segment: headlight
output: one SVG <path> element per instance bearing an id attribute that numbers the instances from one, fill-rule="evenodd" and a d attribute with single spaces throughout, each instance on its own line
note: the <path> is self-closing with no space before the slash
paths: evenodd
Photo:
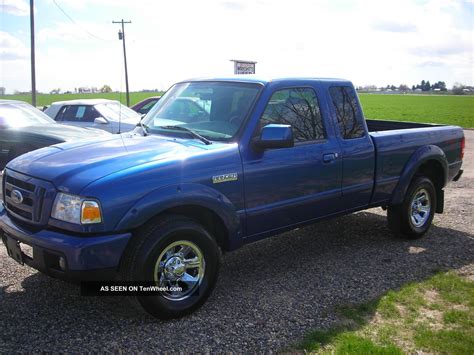
<path id="1" fill-rule="evenodd" d="M 79 196 L 72 195 L 64 193 L 58 193 L 55 199 L 51 215 L 54 218 L 64 221 L 77 224 L 93 224 L 102 222 L 101 210 L 98 202 L 93 200 L 88 200 Z"/>

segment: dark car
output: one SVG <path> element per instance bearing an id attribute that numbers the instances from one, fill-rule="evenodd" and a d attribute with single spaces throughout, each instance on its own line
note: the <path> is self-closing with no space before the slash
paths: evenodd
<path id="1" fill-rule="evenodd" d="M 143 115 L 147 114 L 159 100 L 161 96 L 153 96 L 155 97 L 150 97 L 143 100 L 137 103 L 130 108 Z"/>
<path id="2" fill-rule="evenodd" d="M 14 158 L 30 151 L 62 142 L 93 138 L 100 136 L 108 136 L 111 134 L 102 130 L 60 125 L 39 110 L 24 102 L 9 100 L 0 100 L 0 169 L 3 170 L 7 163 Z"/>

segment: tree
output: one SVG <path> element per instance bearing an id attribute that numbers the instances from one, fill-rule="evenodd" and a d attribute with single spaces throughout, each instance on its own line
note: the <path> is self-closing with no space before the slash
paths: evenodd
<path id="1" fill-rule="evenodd" d="M 103 85 L 103 86 L 100 90 L 101 93 L 108 93 L 112 92 L 112 90 L 110 86 L 108 85 Z"/>
<path id="2" fill-rule="evenodd" d="M 425 84 L 424 88 L 421 89 L 424 91 L 429 91 L 431 90 L 431 86 L 429 81 L 428 80 Z"/>
<path id="3" fill-rule="evenodd" d="M 0 87 L 0 96 L 1 96 L 5 95 L 6 89 L 5 87 Z"/>
<path id="4" fill-rule="evenodd" d="M 455 83 L 452 90 L 453 94 L 458 95 L 463 95 L 465 93 L 464 90 L 466 86 L 460 83 Z"/>
<path id="5" fill-rule="evenodd" d="M 409 88 L 406 84 L 402 84 L 399 86 L 399 90 L 402 91 L 408 91 L 409 89 Z"/>
<path id="6" fill-rule="evenodd" d="M 377 91 L 377 86 L 373 85 L 367 85 L 363 87 L 362 90 L 365 91 Z"/>
<path id="7" fill-rule="evenodd" d="M 433 91 L 434 89 L 438 89 L 442 91 L 447 91 L 446 83 L 443 81 L 439 81 L 432 86 Z"/>
<path id="8" fill-rule="evenodd" d="M 432 87 L 428 79 L 428 81 L 423 80 L 420 82 L 422 83 L 415 86 L 417 87 L 413 86 L 412 88 L 413 90 L 420 89 L 423 91 L 429 91 L 435 88 L 434 87 L 433 85 Z"/>

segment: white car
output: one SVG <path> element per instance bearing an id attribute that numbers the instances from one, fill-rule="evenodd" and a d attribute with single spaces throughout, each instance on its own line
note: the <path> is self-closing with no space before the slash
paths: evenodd
<path id="1" fill-rule="evenodd" d="M 123 105 L 119 101 L 102 99 L 80 99 L 52 103 L 44 112 L 58 123 L 68 125 L 83 127 L 91 127 L 105 130 L 111 133 L 117 133 L 132 131 L 140 121 L 142 116 L 131 109 Z"/>

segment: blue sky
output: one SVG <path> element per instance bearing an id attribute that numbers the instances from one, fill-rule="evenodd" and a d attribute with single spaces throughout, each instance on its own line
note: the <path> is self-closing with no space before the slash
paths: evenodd
<path id="1" fill-rule="evenodd" d="M 233 67 L 229 59 L 238 58 L 258 61 L 256 73 L 266 76 L 306 76 L 339 77 L 350 79 L 357 85 L 415 84 L 423 79 L 432 81 L 445 80 L 449 86 L 456 82 L 474 85 L 473 60 L 474 38 L 473 34 L 474 0 L 400 0 L 396 1 L 374 0 L 295 0 L 291 1 L 269 0 L 190 0 L 172 1 L 150 0 L 54 0 L 74 21 L 67 18 L 59 9 L 53 0 L 35 0 L 36 20 L 37 86 L 40 91 L 48 91 L 54 88 L 70 90 L 80 86 L 100 86 L 107 84 L 118 90 L 124 89 L 122 48 L 117 36 L 118 26 L 110 22 L 124 18 L 133 22 L 127 28 L 127 44 L 129 64 L 129 78 L 131 90 L 166 88 L 174 82 L 191 77 L 202 76 L 228 75 L 232 73 Z M 29 48 L 29 0 L 0 0 L 0 86 L 6 87 L 10 93 L 16 90 L 28 90 L 30 85 Z"/>

